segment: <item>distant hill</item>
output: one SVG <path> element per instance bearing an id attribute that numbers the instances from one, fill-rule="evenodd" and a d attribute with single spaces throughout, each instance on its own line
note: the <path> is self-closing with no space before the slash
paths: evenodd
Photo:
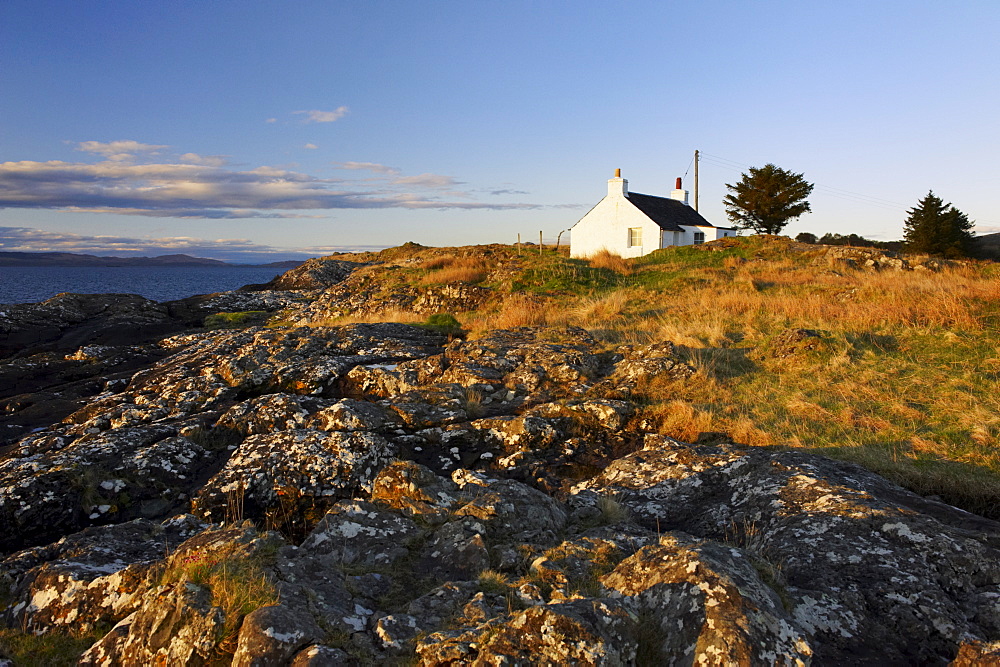
<path id="1" fill-rule="evenodd" d="M 81 254 L 56 252 L 44 253 L 18 252 L 0 252 L 0 266 L 81 266 L 110 267 L 145 266 L 178 267 L 210 266 L 227 267 L 236 265 L 212 259 L 194 257 L 183 254 L 175 254 L 152 257 L 106 257 Z M 240 265 L 280 268 L 295 268 L 303 262 L 293 260 L 255 265 Z"/>
<path id="2" fill-rule="evenodd" d="M 978 235 L 973 238 L 973 254 L 977 257 L 985 259 L 1000 259 L 1000 233 L 992 233 L 994 234 Z"/>

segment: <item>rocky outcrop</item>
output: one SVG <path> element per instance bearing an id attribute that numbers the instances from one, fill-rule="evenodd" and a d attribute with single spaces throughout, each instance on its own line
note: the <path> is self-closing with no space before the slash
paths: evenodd
<path id="1" fill-rule="evenodd" d="M 0 305 L 0 357 L 45 349 L 73 350 L 83 345 L 127 345 L 145 341 L 184 328 L 179 323 L 170 319 L 165 306 L 137 295 L 127 294 L 72 294 L 64 293 L 40 303 Z"/>
<path id="2" fill-rule="evenodd" d="M 495 296 L 494 292 L 486 287 L 462 283 L 452 283 L 438 286 L 418 287 L 407 285 L 400 285 L 387 292 L 384 286 L 376 281 L 362 279 L 348 284 L 340 284 L 326 290 L 314 300 L 291 312 L 290 317 L 296 324 L 307 325 L 349 315 L 370 315 L 388 312 L 411 312 L 423 315 L 452 312 L 464 312 L 478 308 Z"/>
<path id="3" fill-rule="evenodd" d="M 490 332 L 476 340 L 449 340 L 425 329 L 395 323 L 347 326 L 187 333 L 157 343 L 158 357 L 59 422 L 19 438 L 0 455 L 0 602 L 5 626 L 38 633 L 73 633 L 110 628 L 83 656 L 83 664 L 364 664 L 414 660 L 424 664 L 937 664 L 988 661 L 1000 640 L 1000 525 L 906 491 L 859 467 L 807 453 L 748 447 L 723 441 L 695 446 L 648 432 L 631 398 L 645 383 L 659 379 L 683 382 L 694 375 L 666 341 L 646 346 L 604 346 L 580 328 L 528 328 Z M 810 353 L 811 332 L 796 329 L 774 343 L 775 355 Z M 104 349 L 84 348 L 74 355 L 104 359 Z"/>
<path id="4" fill-rule="evenodd" d="M 314 258 L 306 261 L 297 267 L 280 275 L 270 282 L 263 285 L 254 285 L 243 288 L 245 290 L 275 291 L 300 290 L 315 290 L 331 287 L 343 281 L 357 268 L 364 265 L 357 262 L 324 258 Z"/>
<path id="5" fill-rule="evenodd" d="M 825 246 L 826 249 L 822 256 L 823 260 L 832 267 L 873 270 L 928 271 L 936 272 L 946 268 L 953 268 L 969 264 L 964 261 L 948 260 L 926 256 L 914 255 L 905 255 L 893 251 L 864 247 L 838 246 Z"/>

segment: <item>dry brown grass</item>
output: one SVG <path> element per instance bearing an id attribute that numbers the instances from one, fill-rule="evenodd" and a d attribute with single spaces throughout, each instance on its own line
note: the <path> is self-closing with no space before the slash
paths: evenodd
<path id="1" fill-rule="evenodd" d="M 420 267 L 431 272 L 421 278 L 420 282 L 424 284 L 442 284 L 456 282 L 476 283 L 481 282 L 487 277 L 488 269 L 483 259 L 478 257 L 468 257 L 464 258 L 447 255 L 430 259 L 424 262 Z"/>
<path id="2" fill-rule="evenodd" d="M 586 259 L 593 268 L 607 269 L 623 275 L 631 275 L 634 270 L 634 265 L 632 261 L 621 256 L 606 249 L 604 249 Z"/>
<path id="3" fill-rule="evenodd" d="M 507 329 L 525 326 L 537 326 L 547 324 L 549 320 L 546 305 L 539 298 L 526 295 L 514 295 L 503 302 L 500 311 L 489 321 L 491 328 Z"/>
<path id="4" fill-rule="evenodd" d="M 353 314 L 340 317 L 316 319 L 309 322 L 303 326 L 316 327 L 340 326 L 352 324 L 393 322 L 406 323 L 416 323 L 425 321 L 427 317 L 407 310 L 389 309 L 383 311 Z"/>

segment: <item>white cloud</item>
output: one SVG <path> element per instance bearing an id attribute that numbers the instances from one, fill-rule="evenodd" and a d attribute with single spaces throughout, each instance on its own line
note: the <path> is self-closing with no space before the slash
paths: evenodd
<path id="1" fill-rule="evenodd" d="M 345 162 L 333 162 L 335 168 L 349 170 L 362 170 L 392 175 L 396 175 L 400 173 L 399 169 L 378 163 L 366 162 L 347 161 Z"/>
<path id="2" fill-rule="evenodd" d="M 393 180 L 393 183 L 399 185 L 406 185 L 429 188 L 450 188 L 459 184 L 453 177 L 428 173 L 424 173 L 416 176 L 400 177 Z"/>
<path id="3" fill-rule="evenodd" d="M 130 158 L 137 153 L 157 154 L 170 146 L 146 144 L 130 140 L 119 140 L 108 142 L 88 141 L 77 143 L 77 150 L 87 152 L 99 154 L 113 160 L 122 160 Z"/>
<path id="4" fill-rule="evenodd" d="M 219 167 L 224 166 L 227 162 L 227 156 L 217 155 L 204 156 L 194 153 L 186 153 L 179 156 L 180 163 L 205 166 Z"/>
<path id="5" fill-rule="evenodd" d="M 430 174 L 394 179 L 393 184 L 439 191 L 436 195 L 373 190 L 358 182 L 349 183 L 339 179 L 323 179 L 299 172 L 265 166 L 243 171 L 202 164 L 135 164 L 118 161 L 107 161 L 91 164 L 82 163 L 21 161 L 0 163 L 0 208 L 37 208 L 168 217 L 228 218 L 243 217 L 287 217 L 287 211 L 370 208 L 445 209 L 531 209 L 539 205 L 520 203 L 499 204 L 438 199 L 441 190 L 457 184 L 452 177 Z"/>
<path id="6" fill-rule="evenodd" d="M 379 173 L 394 175 L 399 174 L 400 170 L 396 168 L 376 163 L 368 162 L 362 162 L 348 161 L 346 162 L 333 162 L 334 168 L 349 170 L 364 170 Z"/>
<path id="7" fill-rule="evenodd" d="M 275 118 L 269 118 L 264 122 L 269 123 L 273 123 L 277 122 L 277 119 Z"/>
<path id="8" fill-rule="evenodd" d="M 345 106 L 341 106 L 336 109 L 331 111 L 311 110 L 295 111 L 294 114 L 302 114 L 307 116 L 303 122 L 310 123 L 323 123 L 334 122 L 345 116 L 350 110 Z"/>
<path id="9" fill-rule="evenodd" d="M 303 148 L 313 150 L 318 149 L 318 146 L 312 143 L 306 143 L 303 147 Z"/>

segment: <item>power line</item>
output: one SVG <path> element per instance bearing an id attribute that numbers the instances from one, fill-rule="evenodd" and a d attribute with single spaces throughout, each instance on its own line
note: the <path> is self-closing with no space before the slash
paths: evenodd
<path id="1" fill-rule="evenodd" d="M 814 187 L 826 195 L 845 200 L 857 202 L 894 210 L 906 209 L 908 205 L 897 202 L 883 199 L 869 195 L 850 191 L 821 184 L 815 183 Z M 750 167 L 750 165 L 718 156 L 701 152 L 701 156 L 709 159 L 710 164 L 732 170 L 739 171 Z"/>

